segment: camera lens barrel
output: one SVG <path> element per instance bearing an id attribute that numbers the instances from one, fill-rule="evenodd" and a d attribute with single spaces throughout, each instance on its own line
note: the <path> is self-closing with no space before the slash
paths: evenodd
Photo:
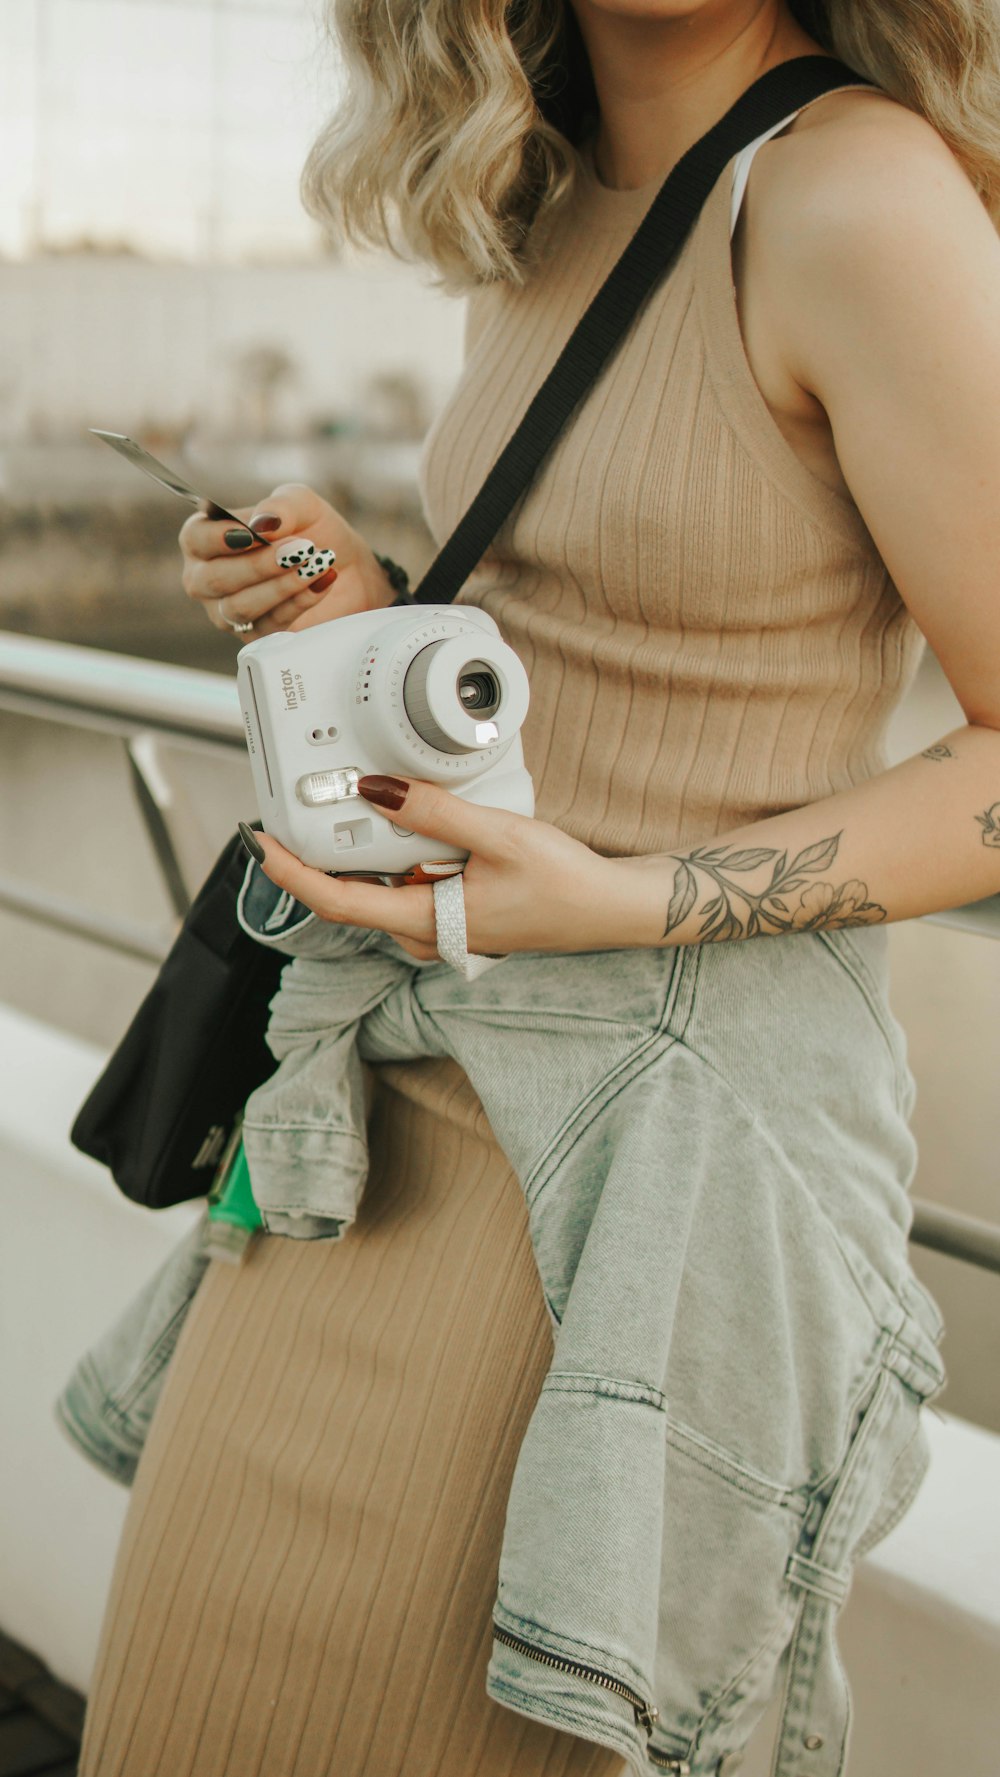
<path id="1" fill-rule="evenodd" d="M 505 729 L 516 733 L 524 716 L 518 687 L 512 689 L 501 661 L 504 654 L 512 653 L 504 643 L 484 638 L 485 645 L 464 634 L 430 643 L 414 655 L 403 680 L 402 695 L 406 715 L 418 735 L 430 746 L 443 753 L 464 754 L 482 751 L 503 737 Z M 516 656 L 511 658 L 519 669 Z"/>

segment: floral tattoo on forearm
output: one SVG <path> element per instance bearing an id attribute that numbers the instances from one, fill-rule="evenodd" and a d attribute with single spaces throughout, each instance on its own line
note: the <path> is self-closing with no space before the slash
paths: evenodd
<path id="1" fill-rule="evenodd" d="M 979 824 L 982 830 L 981 836 L 983 845 L 989 847 L 1000 847 L 1000 802 L 996 802 L 983 813 L 974 817 Z"/>
<path id="2" fill-rule="evenodd" d="M 678 930 L 691 913 L 699 896 L 699 874 L 709 879 L 712 891 L 696 912 L 704 921 L 693 942 L 709 942 L 877 923 L 888 918 L 887 909 L 868 899 L 867 885 L 853 878 L 839 886 L 814 877 L 833 866 L 842 832 L 804 848 L 788 863 L 788 852 L 765 848 L 700 847 L 680 858 L 663 935 L 664 939 Z M 758 893 L 730 877 L 760 871 L 767 865 L 771 878 Z"/>

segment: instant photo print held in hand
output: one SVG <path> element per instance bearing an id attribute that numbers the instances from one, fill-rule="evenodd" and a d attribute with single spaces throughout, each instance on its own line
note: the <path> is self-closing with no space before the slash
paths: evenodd
<path id="1" fill-rule="evenodd" d="M 530 700 L 527 675 L 515 652 L 502 640 L 494 619 L 477 607 L 403 606 L 345 616 L 304 630 L 270 635 L 244 645 L 238 656 L 238 689 L 263 829 L 309 865 L 335 875 L 379 875 L 391 880 L 427 860 L 466 859 L 468 852 L 401 827 L 358 796 L 358 781 L 364 774 L 401 774 L 437 783 L 476 804 L 533 816 L 535 792 L 524 763 L 520 732 Z"/>

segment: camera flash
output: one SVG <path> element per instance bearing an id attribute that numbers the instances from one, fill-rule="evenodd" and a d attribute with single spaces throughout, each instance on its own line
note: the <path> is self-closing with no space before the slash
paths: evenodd
<path id="1" fill-rule="evenodd" d="M 296 785 L 296 796 L 306 807 L 319 807 L 358 797 L 358 783 L 361 772 L 360 768 L 345 768 L 308 774 L 299 779 Z"/>

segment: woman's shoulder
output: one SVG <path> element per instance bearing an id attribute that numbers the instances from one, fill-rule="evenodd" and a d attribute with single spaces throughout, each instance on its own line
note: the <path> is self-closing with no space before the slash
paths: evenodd
<path id="1" fill-rule="evenodd" d="M 791 221 L 800 226 L 852 216 L 860 220 L 882 213 L 887 221 L 897 212 L 900 201 L 925 198 L 931 181 L 944 181 L 968 191 L 975 189 L 958 157 L 929 119 L 881 90 L 856 89 L 832 93 L 808 106 L 781 135 L 764 144 L 758 155 L 760 170 L 757 184 L 768 211 L 785 230 Z"/>
<path id="2" fill-rule="evenodd" d="M 773 329 L 775 350 L 799 383 L 815 389 L 808 375 L 813 355 L 819 362 L 838 348 L 832 333 L 845 331 L 844 349 L 857 337 L 859 305 L 872 313 L 900 300 L 900 279 L 925 281 L 943 252 L 963 263 L 992 260 L 998 248 L 995 225 L 959 157 L 927 118 L 878 90 L 832 93 L 803 112 L 786 132 L 763 145 L 755 159 L 747 203 L 747 260 Z"/>

